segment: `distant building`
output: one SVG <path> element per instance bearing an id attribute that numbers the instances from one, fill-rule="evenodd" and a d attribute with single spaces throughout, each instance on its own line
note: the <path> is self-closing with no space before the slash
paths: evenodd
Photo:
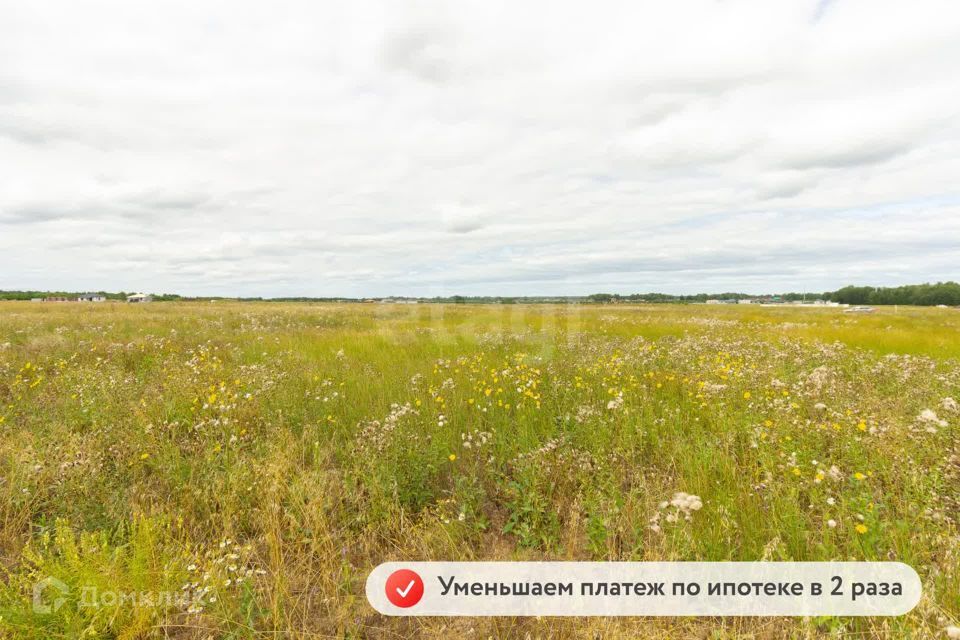
<path id="1" fill-rule="evenodd" d="M 704 302 L 707 304 L 722 304 L 722 301 L 718 299 L 709 299 Z"/>
<path id="2" fill-rule="evenodd" d="M 138 293 L 127 296 L 127 303 L 145 303 L 152 302 L 153 299 L 151 295 L 142 293 Z"/>
<path id="3" fill-rule="evenodd" d="M 78 296 L 77 299 L 78 302 L 102 302 L 106 301 L 106 297 L 104 295 L 97 293 L 83 293 Z"/>
<path id="4" fill-rule="evenodd" d="M 741 299 L 737 300 L 738 305 L 739 304 L 756 304 L 757 302 L 756 300 L 752 299 Z"/>
<path id="5" fill-rule="evenodd" d="M 807 301 L 808 300 L 799 301 L 801 300 L 794 301 L 791 303 L 795 306 L 820 306 L 837 307 L 842 306 L 838 303 L 833 301 L 828 301 L 820 299 L 816 299 Z"/>
<path id="6" fill-rule="evenodd" d="M 48 302 L 63 302 L 70 301 L 70 299 L 64 296 L 50 296 L 43 298 L 43 301 Z"/>
<path id="7" fill-rule="evenodd" d="M 870 313 L 874 312 L 874 308 L 867 306 L 855 306 L 845 310 L 844 313 Z"/>

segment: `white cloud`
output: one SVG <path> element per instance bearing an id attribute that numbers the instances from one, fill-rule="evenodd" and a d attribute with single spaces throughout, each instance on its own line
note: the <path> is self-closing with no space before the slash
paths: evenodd
<path id="1" fill-rule="evenodd" d="M 951 2 L 696 0 L 666 3 L 376 3 L 131 2 L 49 3 L 0 0 L 0 235 L 0 288 L 97 288 L 253 295 L 363 295 L 457 293 L 587 293 L 595 291 L 818 290 L 854 283 L 891 284 L 960 277 L 957 259 L 960 158 L 960 86 L 954 66 L 960 55 L 960 7 Z"/>

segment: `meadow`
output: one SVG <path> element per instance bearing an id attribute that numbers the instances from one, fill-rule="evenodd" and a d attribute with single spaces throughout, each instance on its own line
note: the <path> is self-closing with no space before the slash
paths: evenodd
<path id="1" fill-rule="evenodd" d="M 893 307 L 858 316 L 830 308 L 681 305 L 337 305 L 260 303 L 155 303 L 146 305 L 0 302 L 0 637 L 7 638 L 813 638 L 936 638 L 960 620 L 960 406 L 960 310 Z M 362 593 L 366 574 L 382 561 L 401 560 L 898 560 L 914 566 L 924 582 L 924 597 L 914 612 L 899 618 L 682 619 L 388 618 L 373 612 Z"/>

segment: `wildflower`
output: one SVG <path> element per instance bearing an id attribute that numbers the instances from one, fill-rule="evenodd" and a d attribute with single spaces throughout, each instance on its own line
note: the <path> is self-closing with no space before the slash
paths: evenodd
<path id="1" fill-rule="evenodd" d="M 945 627 L 944 631 L 949 639 L 954 640 L 960 640 L 960 627 L 950 625 L 952 626 Z"/>
<path id="2" fill-rule="evenodd" d="M 671 506 L 676 507 L 676 512 L 668 514 L 666 518 L 667 522 L 676 522 L 681 513 L 688 522 L 692 519 L 692 513 L 700 510 L 703 506 L 702 500 L 699 496 L 682 492 L 675 492 L 669 503 L 661 502 L 661 509 Z"/>
<path id="3" fill-rule="evenodd" d="M 145 460 L 149 458 L 150 456 L 150 454 L 145 452 L 140 455 L 140 459 L 143 460 Z"/>
<path id="4" fill-rule="evenodd" d="M 826 500 L 827 504 L 831 506 L 835 505 L 835 499 L 832 497 L 828 497 Z"/>
<path id="5" fill-rule="evenodd" d="M 452 453 L 448 456 L 448 460 L 451 462 L 452 462 L 456 461 L 457 457 L 456 454 Z"/>
<path id="6" fill-rule="evenodd" d="M 649 529 L 655 533 L 658 533 L 662 530 L 659 524 L 660 518 L 660 514 L 658 510 L 649 520 Z"/>
<path id="7" fill-rule="evenodd" d="M 743 394 L 743 398 L 749 400 L 751 397 L 751 392 L 749 391 L 745 391 Z"/>
<path id="8" fill-rule="evenodd" d="M 859 472 L 855 472 L 853 477 L 857 480 L 860 481 L 864 480 L 866 477 L 863 473 Z"/>
<path id="9" fill-rule="evenodd" d="M 924 409 L 917 417 L 917 421 L 931 425 L 945 427 L 948 425 L 947 421 L 940 419 L 936 413 L 929 409 Z"/>
<path id="10" fill-rule="evenodd" d="M 832 529 L 836 527 L 837 526 L 837 522 L 833 519 L 829 519 L 827 522 L 827 526 Z"/>
<path id="11" fill-rule="evenodd" d="M 861 535 L 866 533 L 868 529 L 865 525 L 861 523 L 862 524 L 857 524 L 855 528 L 856 532 Z"/>

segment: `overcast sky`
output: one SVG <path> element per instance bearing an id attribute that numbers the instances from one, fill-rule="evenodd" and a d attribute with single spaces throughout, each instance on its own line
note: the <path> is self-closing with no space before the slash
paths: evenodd
<path id="1" fill-rule="evenodd" d="M 581 294 L 594 292 L 821 291 L 852 283 L 889 285 L 960 278 L 960 2 L 916 0 L 532 2 L 200 1 L 177 2 L 0 0 L 0 289 L 134 290 L 225 295 Z"/>

